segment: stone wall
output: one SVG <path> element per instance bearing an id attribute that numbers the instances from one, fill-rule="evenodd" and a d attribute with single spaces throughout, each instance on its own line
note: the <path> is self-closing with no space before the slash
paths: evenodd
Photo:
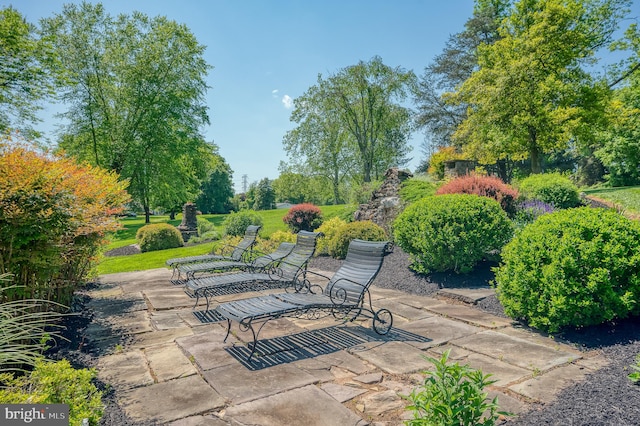
<path id="1" fill-rule="evenodd" d="M 401 211 L 403 207 L 399 194 L 401 183 L 405 180 L 413 176 L 410 172 L 393 168 L 389 168 L 385 174 L 385 180 L 379 189 L 373 192 L 369 203 L 360 205 L 358 210 L 353 214 L 356 221 L 370 220 L 383 228 L 391 238 L 391 226 L 393 221 Z"/>

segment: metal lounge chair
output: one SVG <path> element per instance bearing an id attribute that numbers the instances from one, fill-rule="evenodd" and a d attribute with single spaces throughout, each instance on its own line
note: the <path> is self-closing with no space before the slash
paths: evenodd
<path id="1" fill-rule="evenodd" d="M 294 317 L 314 320 L 331 314 L 344 321 L 352 321 L 361 316 L 372 319 L 372 327 L 375 332 L 381 335 L 387 334 L 393 323 L 393 316 L 388 309 L 373 310 L 369 287 L 381 268 L 385 254 L 389 252 L 390 243 L 384 242 L 370 242 L 359 240 L 352 240 L 346 258 L 343 264 L 328 282 L 321 294 L 307 293 L 288 293 L 267 295 L 224 303 L 215 308 L 216 313 L 227 319 L 227 332 L 224 341 L 229 337 L 232 321 L 238 321 L 241 331 L 251 330 L 254 342 L 250 345 L 251 351 L 246 361 L 250 361 L 256 349 L 259 334 L 266 323 L 274 319 L 286 317 Z M 258 329 L 254 329 L 254 324 L 260 324 Z"/>
<path id="2" fill-rule="evenodd" d="M 221 260 L 238 261 L 249 260 L 252 247 L 255 245 L 257 236 L 261 226 L 257 225 L 249 225 L 246 230 L 243 238 L 237 246 L 232 246 L 228 245 L 221 248 L 219 253 L 213 253 L 202 255 L 168 259 L 165 263 L 173 269 L 172 280 L 177 271 L 179 273 L 178 266 L 186 264 Z M 178 279 L 181 277 L 178 274 Z"/>
<path id="3" fill-rule="evenodd" d="M 195 279 L 195 273 L 208 273 L 223 272 L 235 269 L 244 270 L 248 270 L 252 272 L 261 272 L 275 265 L 290 253 L 295 246 L 295 243 L 282 242 L 274 252 L 259 256 L 249 262 L 241 261 L 225 261 L 201 262 L 178 265 L 178 277 L 181 277 L 184 273 L 185 279 L 172 279 L 171 282 L 176 285 L 184 285 L 187 281 Z"/>
<path id="4" fill-rule="evenodd" d="M 207 302 L 206 311 L 210 309 L 210 298 L 214 296 L 273 288 L 288 288 L 298 292 L 310 287 L 306 277 L 306 267 L 315 250 L 317 240 L 321 234 L 316 232 L 300 231 L 297 235 L 297 242 L 289 254 L 280 260 L 278 264 L 267 268 L 261 272 L 236 272 L 188 280 L 185 284 L 185 291 L 196 298 L 194 308 L 198 305 L 199 299 L 204 296 Z"/>

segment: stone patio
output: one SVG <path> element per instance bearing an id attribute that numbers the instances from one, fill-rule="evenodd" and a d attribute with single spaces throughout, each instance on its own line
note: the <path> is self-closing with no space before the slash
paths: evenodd
<path id="1" fill-rule="evenodd" d="M 468 305 L 490 294 L 486 289 L 459 289 L 436 298 L 417 296 L 372 286 L 374 306 L 389 308 L 394 315 L 394 327 L 386 337 L 372 332 L 369 321 L 357 321 L 344 325 L 331 318 L 317 321 L 281 319 L 268 324 L 261 332 L 257 356 L 250 362 L 246 362 L 248 333 L 241 333 L 236 326 L 225 344 L 226 322 L 212 322 L 210 316 L 202 315 L 202 305 L 193 309 L 194 300 L 169 282 L 171 274 L 167 268 L 147 271 L 101 276 L 99 288 L 88 292 L 92 299 L 88 306 L 96 315 L 85 336 L 99 351 L 98 376 L 115 389 L 119 404 L 133 420 L 175 425 L 276 425 L 303 424 L 307 426 L 348 425 L 400 425 L 412 415 L 404 409 L 408 402 L 402 398 L 423 381 L 421 371 L 431 367 L 425 356 L 437 357 L 451 348 L 451 359 L 492 374 L 497 381 L 490 389 L 491 396 L 497 396 L 502 408 L 516 413 L 526 409 L 529 404 L 550 403 L 558 391 L 606 364 L 597 353 L 584 353 L 545 337 L 514 326 L 510 321 L 478 310 Z M 212 306 L 231 299 L 249 297 L 248 293 L 214 298 Z"/>

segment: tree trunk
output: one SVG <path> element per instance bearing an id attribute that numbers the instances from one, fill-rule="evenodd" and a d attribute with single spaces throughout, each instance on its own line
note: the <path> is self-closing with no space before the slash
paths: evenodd
<path id="1" fill-rule="evenodd" d="M 150 224 L 150 211 L 149 206 L 144 206 L 145 218 L 145 224 Z"/>
<path id="2" fill-rule="evenodd" d="M 535 128 L 529 128 L 529 146 L 531 165 L 531 172 L 534 174 L 538 174 L 542 173 L 542 164 L 541 166 L 542 156 L 540 150 L 537 144 L 537 136 Z"/>

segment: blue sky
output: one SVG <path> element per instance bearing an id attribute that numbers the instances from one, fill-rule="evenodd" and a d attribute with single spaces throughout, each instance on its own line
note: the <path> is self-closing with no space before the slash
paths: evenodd
<path id="1" fill-rule="evenodd" d="M 245 174 L 249 183 L 268 177 L 277 178 L 279 161 L 287 159 L 282 147 L 283 135 L 295 125 L 290 122 L 291 102 L 316 83 L 318 74 L 328 75 L 362 60 L 367 61 L 377 54 L 387 66 L 405 68 L 421 75 L 423 70 L 442 49 L 450 35 L 462 31 L 465 21 L 472 15 L 474 0 L 262 0 L 104 0 L 103 4 L 110 14 L 130 13 L 136 10 L 151 16 L 162 15 L 188 26 L 200 43 L 206 46 L 205 59 L 213 68 L 206 79 L 210 88 L 206 97 L 211 124 L 202 130 L 206 140 L 215 142 L 234 172 L 233 179 L 236 191 L 242 190 L 242 178 Z M 62 5 L 71 1 L 47 0 L 20 0 L 0 3 L 4 6 L 12 5 L 32 23 L 62 11 Z M 42 116 L 45 121 L 36 127 L 53 140 L 56 106 L 49 106 Z M 417 133 L 412 136 L 413 158 L 408 167 L 413 170 L 421 158 L 420 146 L 424 136 Z"/>

